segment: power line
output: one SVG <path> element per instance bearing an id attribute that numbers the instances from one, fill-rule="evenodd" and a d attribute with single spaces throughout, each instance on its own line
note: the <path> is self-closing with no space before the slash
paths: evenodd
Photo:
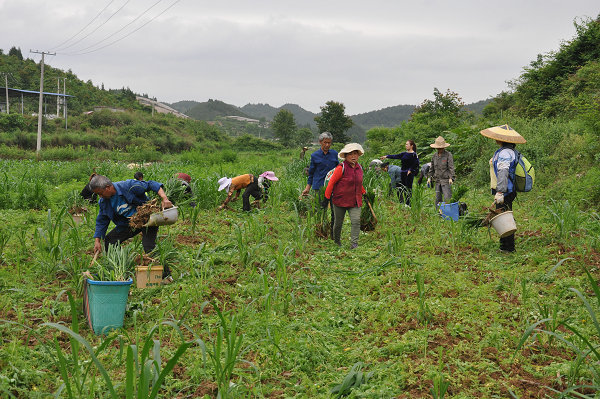
<path id="1" fill-rule="evenodd" d="M 78 35 L 82 32 L 89 26 L 114 2 L 114 0 L 110 0 L 108 4 L 87 24 L 75 34 L 56 46 L 52 47 L 51 50 L 59 48 L 64 44 L 68 42 Z"/>
<path id="2" fill-rule="evenodd" d="M 144 11 L 131 21 L 115 32 L 107 36 L 101 40 L 89 46 L 76 51 L 73 53 L 78 53 L 89 49 L 98 45 L 119 33 L 132 24 L 144 15 L 162 1 L 163 0 L 158 0 L 151 6 Z"/>
<path id="3" fill-rule="evenodd" d="M 72 53 L 61 53 L 67 55 L 81 55 L 88 54 L 93 52 L 98 51 L 114 44 L 128 37 L 142 28 L 154 20 L 159 17 L 171 8 L 181 0 L 177 0 L 168 7 L 157 15 L 146 22 L 142 25 L 130 32 L 124 36 L 105 45 L 95 49 L 88 51 L 84 52 Z"/>
<path id="4" fill-rule="evenodd" d="M 127 0 L 123 5 L 112 14 L 110 15 L 108 19 L 101 24 L 86 35 L 81 38 L 73 43 L 61 49 L 63 50 L 67 49 L 71 47 L 85 39 L 95 32 L 101 27 L 103 26 L 127 5 L 130 1 L 131 0 Z"/>

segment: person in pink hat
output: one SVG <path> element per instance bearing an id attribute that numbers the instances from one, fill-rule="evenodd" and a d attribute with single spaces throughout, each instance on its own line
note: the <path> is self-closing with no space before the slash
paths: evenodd
<path id="1" fill-rule="evenodd" d="M 279 180 L 273 171 L 267 171 L 256 177 L 251 174 L 240 175 L 231 179 L 222 178 L 219 182 L 220 186 L 219 190 L 223 189 L 228 187 L 228 193 L 227 197 L 218 209 L 219 210 L 224 209 L 230 201 L 236 201 L 238 198 L 242 188 L 245 188 L 244 192 L 242 196 L 243 202 L 243 211 L 251 211 L 250 196 L 251 196 L 256 200 L 255 202 L 258 206 L 258 202 L 261 198 L 265 203 L 268 198 L 268 191 L 272 182 Z M 233 195 L 235 191 L 235 197 Z"/>

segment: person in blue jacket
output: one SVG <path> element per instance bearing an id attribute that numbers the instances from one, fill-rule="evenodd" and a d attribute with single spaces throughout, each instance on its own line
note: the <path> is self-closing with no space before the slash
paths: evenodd
<path id="1" fill-rule="evenodd" d="M 137 229 L 132 229 L 129 225 L 129 218 L 137 212 L 137 207 L 148 201 L 146 191 L 154 191 L 161 197 L 163 208 L 169 208 L 173 205 L 166 195 L 162 184 L 155 181 L 143 181 L 130 179 L 113 183 L 107 176 L 97 175 L 91 179 L 89 184 L 92 191 L 100 197 L 99 204 L 99 213 L 96 220 L 96 226 L 94 236 L 94 253 L 100 252 L 102 248 L 101 240 L 104 239 L 105 250 L 112 244 L 118 244 L 141 233 L 143 249 L 147 253 L 155 248 L 158 230 L 158 226 L 154 226 Z M 106 232 L 111 221 L 115 224 L 115 228 L 107 234 Z"/>
<path id="2" fill-rule="evenodd" d="M 324 186 L 324 181 L 328 172 L 337 166 L 339 162 L 338 157 L 338 153 L 334 150 L 330 149 L 333 139 L 332 134 L 328 132 L 324 132 L 319 135 L 319 141 L 321 148 L 311 154 L 311 159 L 308 174 L 308 179 L 307 184 L 302 193 L 303 196 L 308 195 L 311 189 L 317 191 Z"/>

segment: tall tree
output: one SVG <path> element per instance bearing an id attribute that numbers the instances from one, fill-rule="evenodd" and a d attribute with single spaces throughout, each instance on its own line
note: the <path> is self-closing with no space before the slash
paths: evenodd
<path id="1" fill-rule="evenodd" d="M 321 115 L 316 116 L 314 119 L 317 124 L 320 133 L 327 131 L 332 134 L 334 142 L 345 143 L 349 141 L 349 137 L 344 133 L 354 125 L 354 123 L 350 117 L 345 114 L 345 108 L 344 104 L 333 101 L 328 101 L 325 106 L 320 107 L 321 111 Z"/>
<path id="2" fill-rule="evenodd" d="M 23 60 L 23 55 L 22 57 L 21 49 L 13 46 L 9 51 L 8 55 L 11 56 L 16 56 L 19 60 Z"/>
<path id="3" fill-rule="evenodd" d="M 275 116 L 273 120 L 272 127 L 275 137 L 279 138 L 282 145 L 289 147 L 293 145 L 295 140 L 296 130 L 297 129 L 296 124 L 293 113 L 285 109 L 281 109 Z"/>

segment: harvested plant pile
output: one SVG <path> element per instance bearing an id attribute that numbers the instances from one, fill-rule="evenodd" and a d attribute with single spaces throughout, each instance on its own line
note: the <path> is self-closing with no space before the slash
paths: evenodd
<path id="1" fill-rule="evenodd" d="M 137 211 L 130 219 L 129 224 L 132 229 L 138 229 L 143 227 L 148 221 L 151 214 L 161 211 L 160 206 L 157 204 L 158 200 L 154 199 L 142 205 L 137 207 Z"/>
<path id="2" fill-rule="evenodd" d="M 364 196 L 364 199 L 361 211 L 360 222 L 360 229 L 363 231 L 370 231 L 374 230 L 377 224 L 377 220 L 372 209 L 373 204 L 375 199 L 375 194 L 371 191 L 367 191 Z"/>

